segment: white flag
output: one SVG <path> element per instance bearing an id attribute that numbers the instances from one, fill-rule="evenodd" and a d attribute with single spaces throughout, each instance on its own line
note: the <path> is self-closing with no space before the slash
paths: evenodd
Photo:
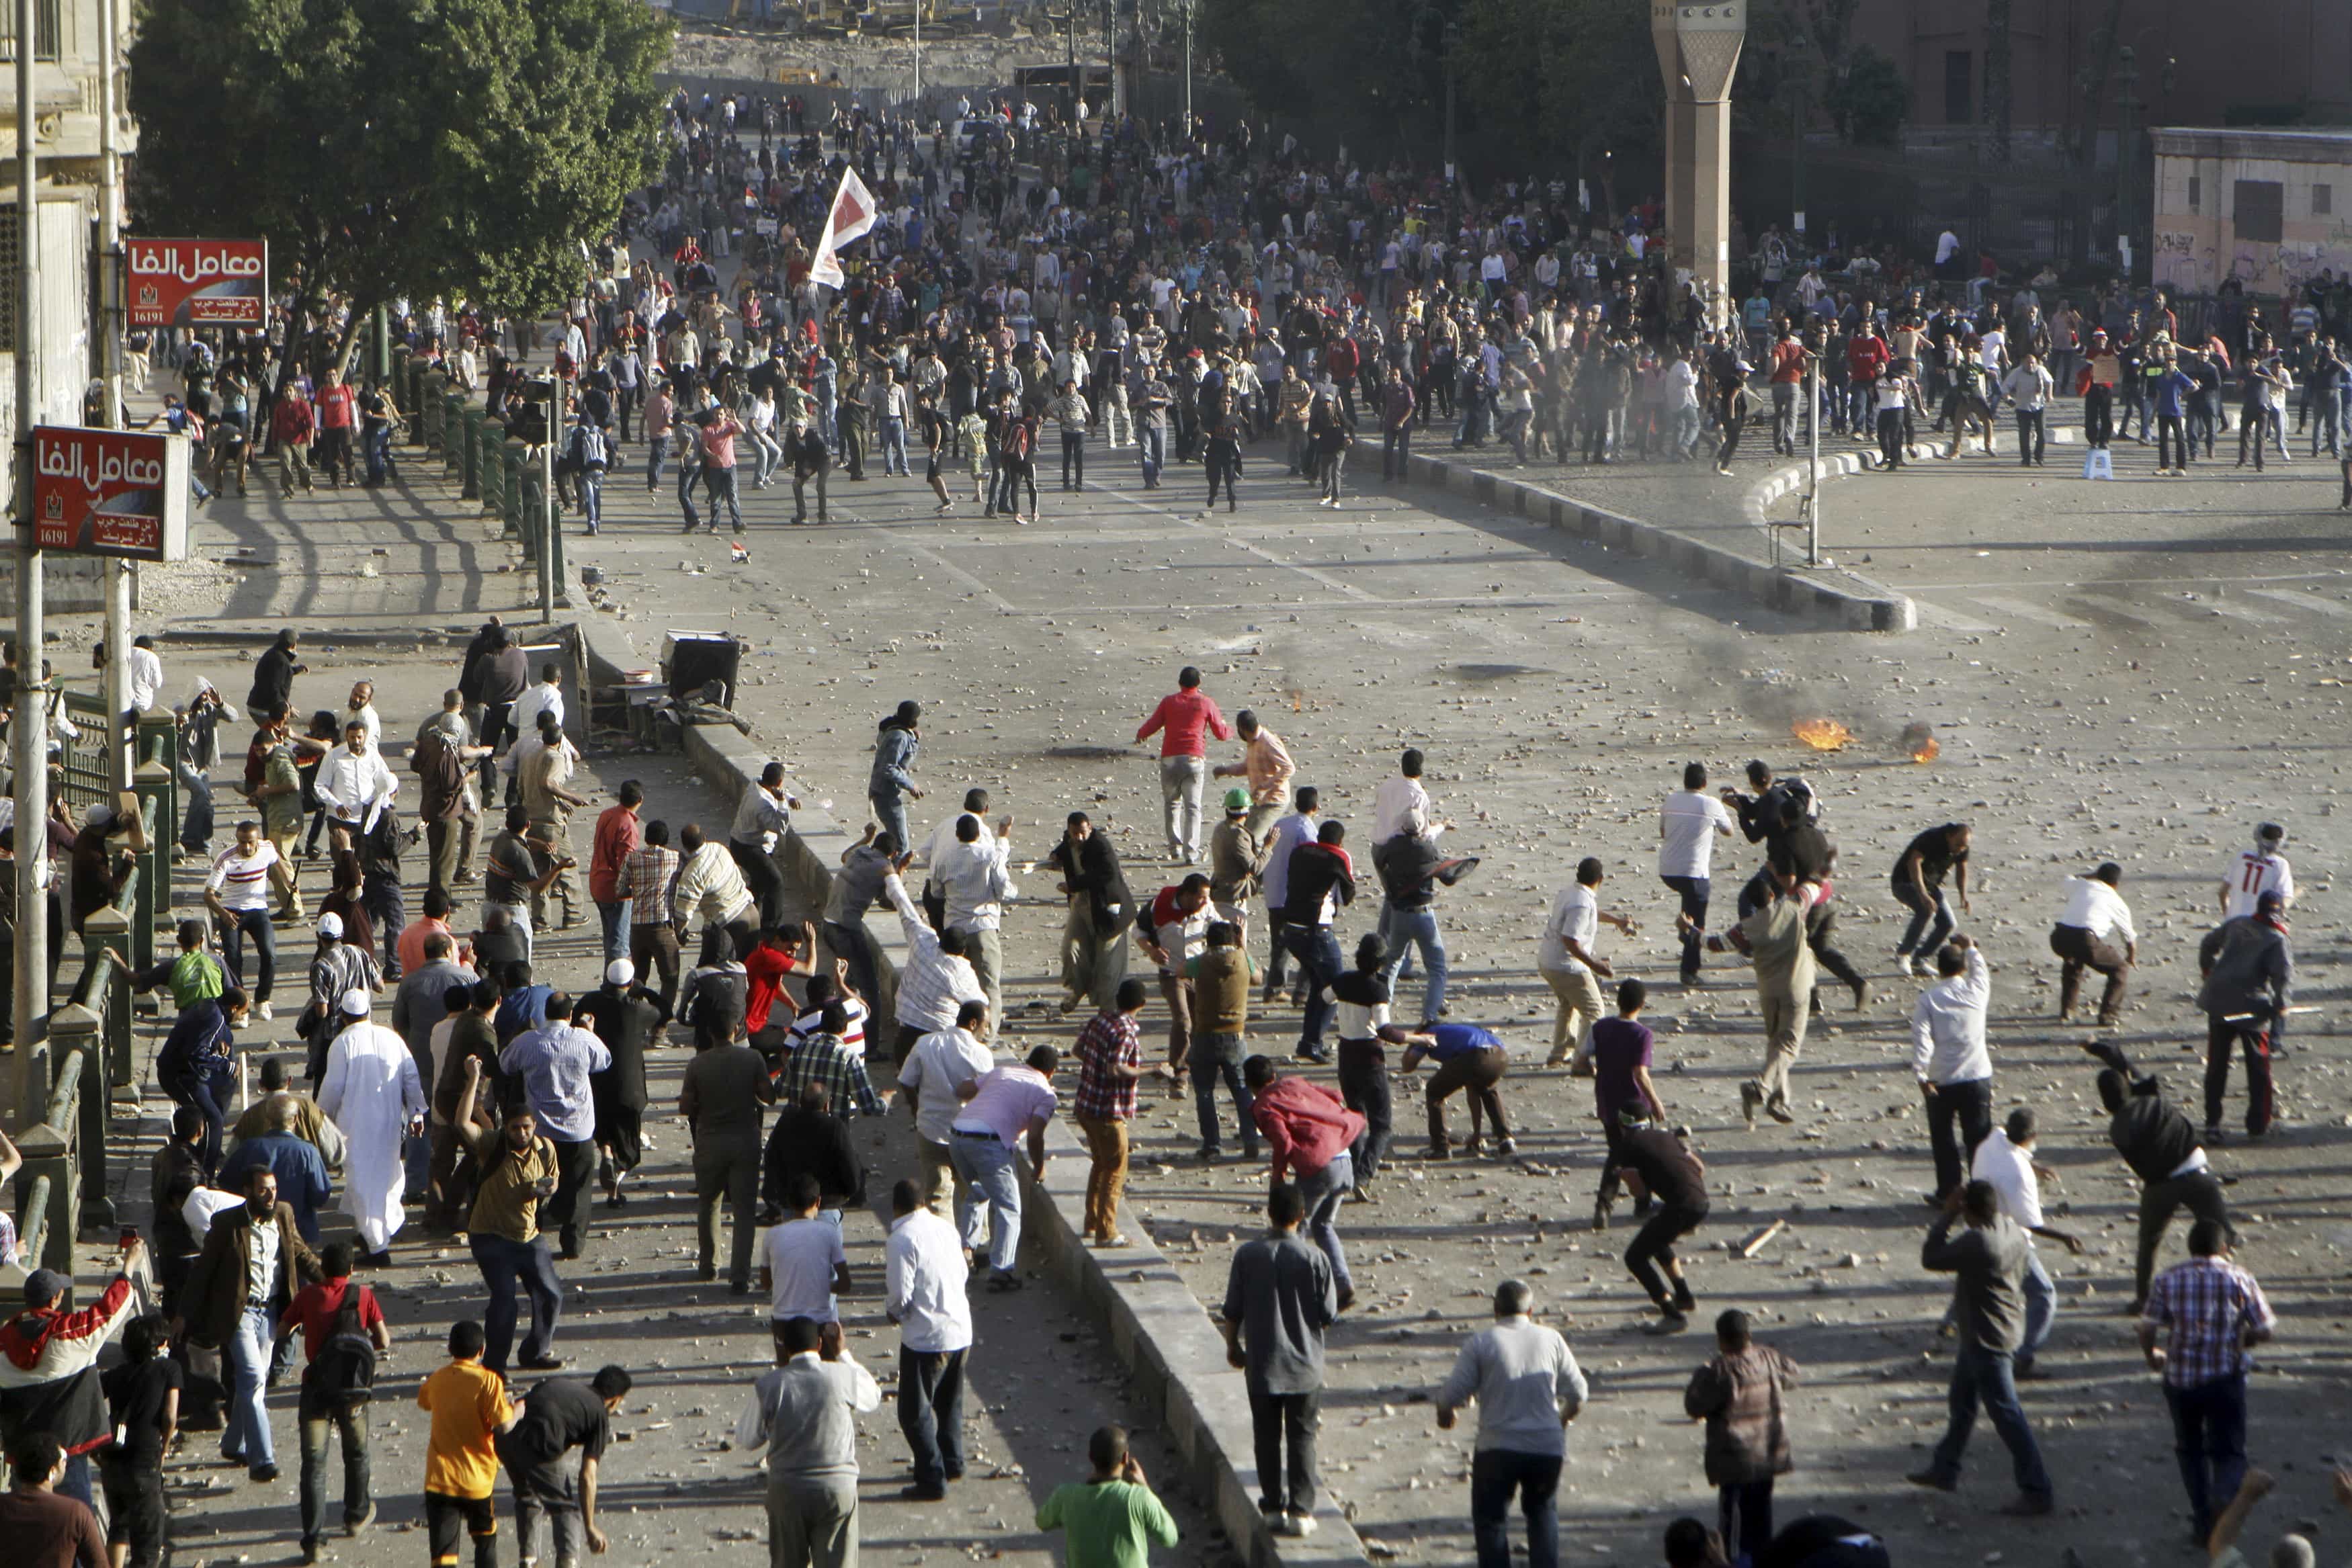
<path id="1" fill-rule="evenodd" d="M 852 167 L 846 168 L 814 256 L 811 269 L 812 280 L 840 289 L 846 280 L 835 256 L 839 247 L 865 235 L 874 225 L 877 214 L 877 202 Z"/>

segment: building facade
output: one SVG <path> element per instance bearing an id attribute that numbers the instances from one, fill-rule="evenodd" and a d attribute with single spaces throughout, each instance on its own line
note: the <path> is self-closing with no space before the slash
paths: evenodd
<path id="1" fill-rule="evenodd" d="M 2207 293 L 2233 279 L 2248 295 L 2282 297 L 2326 271 L 2339 278 L 2352 271 L 2352 131 L 2165 128 L 2151 132 L 2156 152 L 2152 280 L 2183 293 Z"/>

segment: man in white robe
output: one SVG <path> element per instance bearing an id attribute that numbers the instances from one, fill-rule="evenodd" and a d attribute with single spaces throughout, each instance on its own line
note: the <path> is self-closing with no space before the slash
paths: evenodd
<path id="1" fill-rule="evenodd" d="M 405 1176 L 403 1160 L 403 1136 L 420 1132 L 427 1102 L 414 1056 L 397 1031 L 371 1022 L 372 998 L 366 990 L 347 990 L 340 1006 L 347 1026 L 332 1041 L 317 1098 L 320 1107 L 342 1133 L 346 1144 L 344 1200 L 368 1260 L 378 1267 L 389 1262 L 388 1243 L 402 1225 Z"/>

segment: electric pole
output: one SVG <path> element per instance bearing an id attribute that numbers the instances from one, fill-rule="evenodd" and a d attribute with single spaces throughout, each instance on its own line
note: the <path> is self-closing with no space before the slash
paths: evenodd
<path id="1" fill-rule="evenodd" d="M 18 266 L 16 358 L 16 426 L 14 473 L 18 533 L 16 564 L 18 672 L 13 727 L 16 835 L 24 852 L 15 855 L 16 928 L 12 1009 L 15 1031 L 14 1094 L 19 1127 L 35 1125 L 46 1113 L 45 1037 L 48 1000 L 47 821 L 48 800 L 46 750 L 48 686 L 44 669 L 43 565 L 32 501 L 34 427 L 38 418 L 39 243 L 35 66 L 37 0 L 15 0 Z"/>

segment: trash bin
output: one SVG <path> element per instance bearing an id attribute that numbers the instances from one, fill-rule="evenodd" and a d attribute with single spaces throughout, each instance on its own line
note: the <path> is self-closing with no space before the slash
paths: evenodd
<path id="1" fill-rule="evenodd" d="M 725 695 L 718 700 L 730 708 L 737 684 L 742 644 L 730 633 L 674 629 L 665 634 L 660 659 L 661 673 L 673 698 L 686 698 L 714 680 L 723 684 Z"/>

